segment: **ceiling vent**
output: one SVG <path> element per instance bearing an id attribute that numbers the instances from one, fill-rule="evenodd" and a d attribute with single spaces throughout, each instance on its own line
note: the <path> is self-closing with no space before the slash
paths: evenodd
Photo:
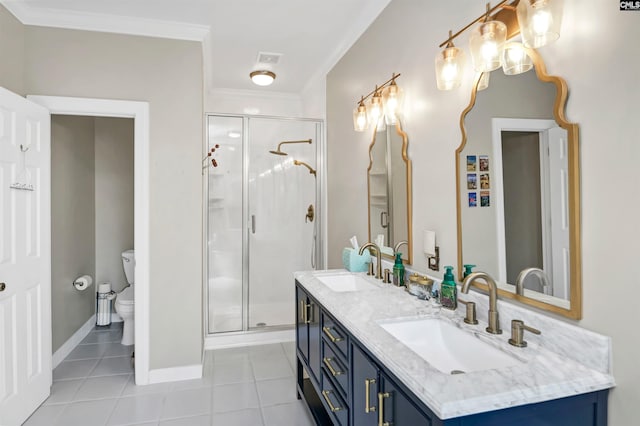
<path id="1" fill-rule="evenodd" d="M 281 53 L 261 52 L 258 53 L 257 62 L 259 64 L 270 65 L 274 65 L 278 64 L 282 55 Z"/>

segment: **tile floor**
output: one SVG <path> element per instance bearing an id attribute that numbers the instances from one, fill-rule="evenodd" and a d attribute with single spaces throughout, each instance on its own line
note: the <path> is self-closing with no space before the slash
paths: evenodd
<path id="1" fill-rule="evenodd" d="M 94 329 L 53 372 L 53 385 L 51 395 L 27 421 L 24 426 L 114 426 L 119 425 L 186 426 L 222 425 L 237 426 L 310 426 L 314 423 L 302 402 L 296 399 L 295 382 L 295 342 L 210 351 L 206 352 L 202 379 L 142 386 L 135 386 L 130 358 L 133 348 L 120 345 L 121 324 L 114 323 L 109 329 Z"/>

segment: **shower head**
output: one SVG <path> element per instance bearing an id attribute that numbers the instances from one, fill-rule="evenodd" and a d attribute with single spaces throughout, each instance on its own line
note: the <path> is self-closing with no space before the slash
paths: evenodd
<path id="1" fill-rule="evenodd" d="M 285 152 L 281 151 L 281 146 L 284 144 L 291 144 L 306 143 L 310 144 L 312 143 L 312 139 L 307 139 L 305 140 L 287 141 L 283 141 L 279 143 L 276 150 L 271 150 L 269 151 L 271 154 L 284 156 L 289 155 Z"/>

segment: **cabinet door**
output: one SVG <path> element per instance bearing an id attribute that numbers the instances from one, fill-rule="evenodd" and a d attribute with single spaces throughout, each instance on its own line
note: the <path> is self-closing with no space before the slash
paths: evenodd
<path id="1" fill-rule="evenodd" d="M 382 389 L 378 396 L 378 401 L 379 409 L 382 411 L 381 415 L 383 419 L 381 425 L 405 426 L 432 425 L 431 420 L 420 410 L 414 405 L 411 401 L 397 386 L 394 382 L 382 374 Z"/>
<path id="2" fill-rule="evenodd" d="M 321 345 L 320 322 L 320 306 L 310 299 L 308 301 L 308 315 L 307 319 L 308 325 L 308 339 L 309 345 L 308 360 L 311 371 L 315 379 L 319 381 L 320 377 L 321 359 Z"/>
<path id="3" fill-rule="evenodd" d="M 378 418 L 377 405 L 377 400 L 379 377 L 377 366 L 362 352 L 358 346 L 352 344 L 352 363 L 351 367 L 352 375 L 352 389 L 351 408 L 353 415 L 353 426 L 377 425 Z"/>
<path id="4" fill-rule="evenodd" d="M 300 287 L 296 287 L 296 341 L 297 347 L 303 357 L 303 359 L 307 364 L 309 357 L 309 346 L 308 333 L 307 316 L 308 310 L 307 308 L 308 298 L 305 292 Z"/>

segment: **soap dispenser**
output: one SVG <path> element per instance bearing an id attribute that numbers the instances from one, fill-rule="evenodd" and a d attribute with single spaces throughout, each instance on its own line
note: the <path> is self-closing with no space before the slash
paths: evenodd
<path id="1" fill-rule="evenodd" d="M 464 267 L 463 279 L 464 278 L 465 278 L 473 272 L 472 270 L 476 265 L 469 264 L 465 264 Z"/>
<path id="2" fill-rule="evenodd" d="M 454 311 L 457 307 L 457 287 L 455 281 L 454 282 L 453 267 L 451 266 L 445 266 L 446 271 L 442 282 L 440 292 L 440 302 L 443 307 Z"/>
<path id="3" fill-rule="evenodd" d="M 401 257 L 403 253 L 397 252 L 395 255 L 395 262 L 393 268 L 393 284 L 396 286 L 405 286 L 405 269 Z"/>

